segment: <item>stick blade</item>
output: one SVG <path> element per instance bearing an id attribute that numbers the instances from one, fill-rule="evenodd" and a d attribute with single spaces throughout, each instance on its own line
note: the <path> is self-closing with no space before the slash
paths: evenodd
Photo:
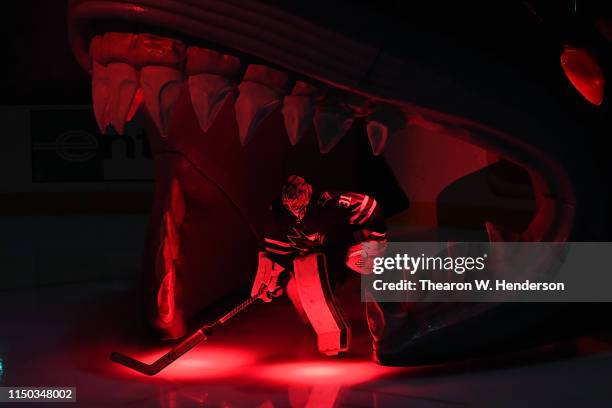
<path id="1" fill-rule="evenodd" d="M 136 371 L 149 376 L 152 376 L 160 372 L 164 367 L 157 364 L 159 360 L 152 364 L 147 364 L 126 355 L 117 352 L 113 352 L 110 356 L 110 360 L 114 362 Z"/>
<path id="2" fill-rule="evenodd" d="M 121 353 L 113 352 L 110 357 L 111 360 L 117 363 L 146 375 L 153 376 L 171 364 L 202 341 L 207 338 L 207 334 L 204 333 L 204 329 L 199 329 L 182 341 L 175 347 L 167 352 L 157 360 L 151 364 L 147 364 Z"/>

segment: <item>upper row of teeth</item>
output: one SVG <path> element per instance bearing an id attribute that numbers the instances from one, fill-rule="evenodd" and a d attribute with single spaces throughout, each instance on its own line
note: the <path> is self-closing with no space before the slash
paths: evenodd
<path id="1" fill-rule="evenodd" d="M 142 101 L 163 137 L 167 135 L 170 118 L 183 85 L 187 82 L 193 107 L 201 129 L 207 132 L 227 99 L 235 102 L 235 110 L 241 144 L 245 145 L 251 140 L 257 127 L 271 113 L 281 106 L 288 138 L 292 145 L 297 144 L 313 123 L 316 132 L 321 153 L 328 153 L 347 132 L 356 117 L 365 117 L 368 136 L 375 156 L 382 152 L 390 135 L 403 126 L 402 117 L 388 107 L 382 107 L 372 101 L 354 94 L 343 92 L 304 80 L 293 81 L 287 73 L 262 65 L 250 64 L 245 68 L 237 57 L 198 47 L 188 47 L 180 41 L 145 34 L 107 33 L 93 38 L 90 45 L 90 56 L 92 60 L 92 86 L 94 113 L 101 132 L 105 133 L 110 125 L 121 135 Z"/>

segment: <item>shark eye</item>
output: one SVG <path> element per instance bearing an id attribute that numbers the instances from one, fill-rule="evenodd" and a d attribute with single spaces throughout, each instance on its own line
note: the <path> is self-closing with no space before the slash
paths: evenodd
<path id="1" fill-rule="evenodd" d="M 562 67 L 568 79 L 579 93 L 592 104 L 598 106 L 603 103 L 605 80 L 601 68 L 595 59 L 589 52 L 584 49 L 571 47 L 566 47 L 563 51 L 560 59 Z"/>

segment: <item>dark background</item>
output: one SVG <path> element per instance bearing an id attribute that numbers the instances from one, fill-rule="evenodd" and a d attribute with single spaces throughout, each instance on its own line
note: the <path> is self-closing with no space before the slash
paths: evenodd
<path id="1" fill-rule="evenodd" d="M 128 351 L 129 341 L 107 339 L 108 334 L 120 337 L 140 321 L 136 308 L 121 308 L 130 294 L 121 285 L 137 276 L 152 195 L 151 164 L 141 128 L 133 127 L 122 141 L 99 135 L 91 109 L 90 78 L 75 61 L 68 46 L 65 0 L 6 1 L 0 16 L 2 47 L 0 70 L 0 295 L 0 358 L 7 356 L 7 379 L 12 383 L 21 377 L 36 380 L 36 385 L 56 383 L 80 385 L 82 402 L 95 395 L 108 406 L 119 399 L 134 399 L 133 406 L 173 406 L 177 405 L 176 382 L 152 383 L 146 396 L 134 377 L 118 376 L 116 372 L 98 373 L 109 366 L 107 359 L 110 349 Z M 515 84 L 503 83 L 503 72 L 471 69 L 484 63 L 499 62 L 528 74 L 557 101 L 557 106 L 535 106 L 549 124 L 556 114 L 567 116 L 580 127 L 581 157 L 589 157 L 602 172 L 588 182 L 601 198 L 604 215 L 592 214 L 595 226 L 609 240 L 610 176 L 610 84 L 602 107 L 591 106 L 571 87 L 558 62 L 562 44 L 568 42 L 591 49 L 605 66 L 610 66 L 611 19 L 604 2 L 572 0 L 490 1 L 302 1 L 266 0 L 277 7 L 291 9 L 322 24 L 334 22 L 334 29 L 374 42 L 394 35 L 394 28 L 427 26 L 440 37 L 397 36 L 396 49 L 406 48 L 436 69 L 453 72 L 472 86 L 491 82 L 504 100 L 526 110 L 535 107 L 513 94 Z M 450 399 L 491 405 L 508 400 L 522 401 L 545 400 L 550 407 L 566 404 L 597 406 L 609 398 L 610 356 L 588 360 L 568 359 L 557 363 L 464 375 L 399 378 L 397 384 L 406 388 L 413 404 L 427 403 L 422 396 L 431 394 L 432 405 L 443 405 Z M 230 346 L 242 347 L 252 344 L 262 329 L 254 323 L 241 332 L 229 330 L 229 335 L 243 334 Z M 609 338 L 587 340 L 585 349 L 609 351 Z M 378 405 L 405 406 L 409 403 L 385 391 Z M 278 341 L 274 318 L 269 320 L 268 309 L 261 309 L 260 319 L 270 323 L 266 334 Z M 469 57 L 449 45 L 437 49 L 441 36 L 470 51 Z M 81 146 L 66 148 L 56 144 L 62 135 L 72 136 Z M 73 157 L 96 154 L 91 163 L 58 159 L 58 153 Z M 254 389 L 252 382 L 230 390 L 233 394 Z M 202 369 L 195 365 L 197 385 L 211 385 L 199 376 Z M 46 142 L 55 146 L 49 150 L 35 148 Z M 354 399 L 364 405 L 363 389 Z M 505 321 L 522 324 L 516 314 Z M 265 383 L 261 395 L 269 395 L 271 388 Z M 331 17 L 346 14 L 341 24 Z M 143 346 L 141 337 L 130 344 Z M 227 387 L 217 392 L 226 398 Z M 598 308 L 601 319 L 610 318 Z M 221 358 L 233 355 L 231 347 Z M 564 325 L 568 316 L 560 315 Z M 136 147 L 131 155 L 130 143 Z"/>
<path id="2" fill-rule="evenodd" d="M 0 220 L 3 233 L 1 251 L 18 248 L 22 255 L 9 251 L 15 262 L 31 262 L 29 254 L 52 252 L 60 268 L 62 255 L 56 251 L 86 254 L 89 248 L 97 257 L 85 256 L 84 265 L 98 265 L 96 248 L 114 248 L 127 254 L 131 268 L 138 269 L 139 259 L 134 250 L 140 248 L 152 195 L 151 164 L 142 128 L 131 129 L 128 140 L 102 139 L 96 127 L 91 110 L 90 77 L 76 62 L 70 51 L 65 20 L 67 5 L 65 1 L 30 0 L 11 3 L 0 15 L 3 44 L 0 68 L 0 110 L 2 145 L 0 152 Z M 592 107 L 574 90 L 564 76 L 558 61 L 563 43 L 588 47 L 604 66 L 610 66 L 610 6 L 598 1 L 536 1 L 420 2 L 395 1 L 357 2 L 292 2 L 266 0 L 277 7 L 285 8 L 322 23 L 340 14 L 346 15 L 341 24 L 336 19 L 333 28 L 373 43 L 395 37 L 395 27 L 424 26 L 468 50 L 486 60 L 457 55 L 451 44 L 439 49 L 438 37 L 396 36 L 397 48 L 409 41 L 409 50 L 435 69 L 452 71 L 474 87 L 493 82 L 504 74 L 492 70 L 485 73 L 489 78 L 472 77 L 472 67 L 488 61 L 500 61 L 512 69 L 527 72 L 557 100 L 555 108 L 537 107 L 543 116 L 571 115 L 583 130 L 582 157 L 589 157 L 604 169 L 608 167 L 611 128 L 609 94 L 601 107 Z M 75 132 L 82 149 L 90 149 L 98 156 L 87 165 L 57 160 L 57 151 L 42 151 L 36 148 L 40 143 L 53 143 L 66 132 Z M 513 84 L 505 84 L 500 79 L 498 94 L 517 106 L 529 109 L 529 101 L 513 98 Z M 588 181 L 609 202 L 608 172 Z M 110 219 L 133 228 L 112 229 Z M 131 238 L 115 241 L 114 234 L 126 234 Z M 69 221 L 74 228 L 60 227 L 62 219 Z M 51 241 L 65 243 L 52 250 Z M 67 153 L 85 153 L 73 150 Z"/>

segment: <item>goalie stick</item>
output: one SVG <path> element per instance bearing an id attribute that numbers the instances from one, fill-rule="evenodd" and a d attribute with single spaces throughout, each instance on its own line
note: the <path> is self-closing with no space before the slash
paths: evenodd
<path id="1" fill-rule="evenodd" d="M 110 360 L 146 375 L 151 376 L 155 375 L 167 367 L 198 344 L 206 339 L 212 334 L 212 330 L 219 325 L 223 324 L 255 302 L 260 296 L 264 288 L 256 295 L 251 297 L 240 304 L 210 325 L 205 325 L 183 340 L 177 345 L 151 364 L 147 364 L 121 353 L 113 352 L 110 356 Z"/>

